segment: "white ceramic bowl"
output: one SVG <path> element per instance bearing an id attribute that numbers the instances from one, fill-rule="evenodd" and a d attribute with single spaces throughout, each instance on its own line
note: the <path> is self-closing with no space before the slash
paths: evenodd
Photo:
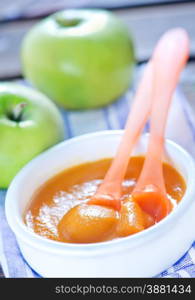
<path id="1" fill-rule="evenodd" d="M 151 277 L 155 276 L 170 266 L 180 258 L 191 245 L 195 237 L 195 186 L 194 182 L 195 176 L 195 165 L 191 156 L 179 146 L 173 142 L 166 140 L 166 146 L 167 150 L 175 165 L 185 179 L 187 184 L 187 189 L 184 197 L 176 209 L 168 216 L 158 224 L 150 228 L 132 236 L 111 241 L 92 244 L 69 244 L 52 241 L 44 238 L 30 231 L 23 222 L 23 213 L 36 189 L 55 174 L 66 168 L 82 163 L 101 159 L 114 156 L 121 137 L 122 131 L 104 131 L 85 135 L 65 141 L 42 154 L 33 160 L 26 166 L 20 172 L 13 181 L 7 193 L 6 202 L 6 214 L 8 222 L 16 237 L 23 256 L 32 268 L 41 275 L 45 277 Z M 133 154 L 141 154 L 145 153 L 147 142 L 147 136 L 142 136 Z"/>

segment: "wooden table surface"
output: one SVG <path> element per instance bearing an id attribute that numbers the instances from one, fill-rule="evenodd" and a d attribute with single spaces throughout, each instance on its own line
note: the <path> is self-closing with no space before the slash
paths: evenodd
<path id="1" fill-rule="evenodd" d="M 130 1 L 126 0 L 98 0 L 94 1 L 80 0 L 65 1 L 61 0 L 54 0 L 56 1 L 46 0 L 35 1 L 29 0 L 1 0 L 0 21 L 0 80 L 4 80 L 21 78 L 22 74 L 19 56 L 21 42 L 24 35 L 41 17 L 60 8 L 75 6 L 98 7 L 104 7 L 114 9 L 114 12 L 126 22 L 134 37 L 137 55 L 137 60 L 139 64 L 146 61 L 150 56 L 153 48 L 160 35 L 169 28 L 178 26 L 183 27 L 188 31 L 191 39 L 191 47 L 190 60 L 181 77 L 180 84 L 190 104 L 195 112 L 195 28 L 194 24 L 195 16 L 195 1 L 143 0 L 134 0 Z M 3 277 L 3 272 L 0 266 L 0 277 Z"/>

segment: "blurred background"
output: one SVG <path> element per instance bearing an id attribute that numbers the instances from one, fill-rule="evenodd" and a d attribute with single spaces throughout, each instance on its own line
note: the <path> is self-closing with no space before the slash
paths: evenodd
<path id="1" fill-rule="evenodd" d="M 135 41 L 137 62 L 139 65 L 148 60 L 149 57 L 156 42 L 162 33 L 169 28 L 177 26 L 182 26 L 187 30 L 191 38 L 191 47 L 190 60 L 186 69 L 182 76 L 181 85 L 188 98 L 195 109 L 195 28 L 194 24 L 195 14 L 195 1 L 167 0 L 162 1 L 160 0 L 54 0 L 0 0 L 0 80 L 14 80 L 22 77 L 20 62 L 20 49 L 21 41 L 25 33 L 37 22 L 42 18 L 56 11 L 61 9 L 77 7 L 100 8 L 105 8 L 113 11 L 127 23 L 129 29 L 132 33 Z"/>

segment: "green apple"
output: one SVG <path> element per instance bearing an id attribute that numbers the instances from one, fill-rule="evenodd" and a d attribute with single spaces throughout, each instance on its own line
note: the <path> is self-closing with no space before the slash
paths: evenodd
<path id="1" fill-rule="evenodd" d="M 82 109 L 99 107 L 107 104 L 121 95 L 128 87 L 131 80 L 134 63 L 134 51 L 132 39 L 125 24 L 114 14 L 105 10 L 88 9 L 72 9 L 58 12 L 48 17 L 35 25 L 27 34 L 22 43 L 21 54 L 23 69 L 24 74 L 34 86 L 64 107 L 70 109 Z"/>
<path id="2" fill-rule="evenodd" d="M 17 84 L 9 83 L 1 83 L 0 86 L 0 188 L 6 188 L 19 170 L 30 160 L 35 156 L 44 150 L 60 141 L 64 138 L 64 129 L 62 117 L 54 104 L 45 96 L 28 87 Z"/>

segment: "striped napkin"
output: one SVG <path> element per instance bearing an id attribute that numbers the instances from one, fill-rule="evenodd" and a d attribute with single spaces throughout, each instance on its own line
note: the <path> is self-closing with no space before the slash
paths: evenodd
<path id="1" fill-rule="evenodd" d="M 123 129 L 131 105 L 131 101 L 134 93 L 134 88 L 131 88 L 127 93 L 116 102 L 106 107 L 100 109 L 84 111 L 68 111 L 62 110 L 62 114 L 63 116 L 68 138 L 86 133 L 108 129 Z M 0 260 L 4 273 L 6 277 L 41 277 L 33 271 L 24 259 L 21 254 L 14 235 L 8 225 L 5 216 L 4 208 L 5 190 L 0 190 Z M 185 97 L 178 88 L 175 93 L 169 116 L 167 127 L 166 136 L 182 146 L 194 156 L 195 156 L 195 119 L 192 111 Z M 195 277 L 195 242 L 188 251 L 181 259 L 172 266 L 156 277 Z M 148 132 L 148 124 L 143 131 Z"/>

